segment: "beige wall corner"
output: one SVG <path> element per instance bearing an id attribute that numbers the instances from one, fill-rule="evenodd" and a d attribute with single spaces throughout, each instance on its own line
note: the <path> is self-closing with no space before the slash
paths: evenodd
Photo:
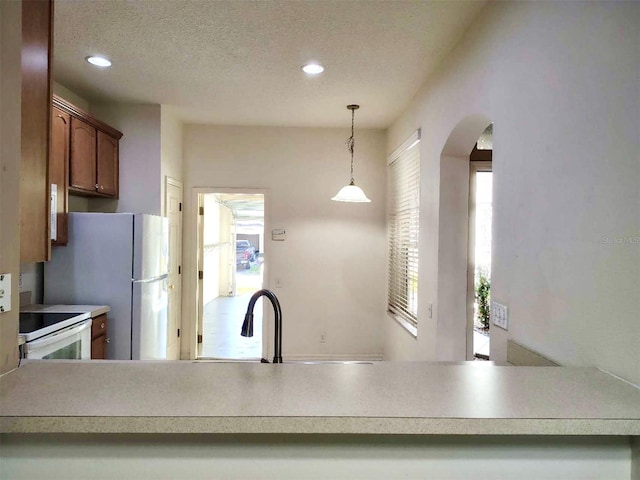
<path id="1" fill-rule="evenodd" d="M 53 84 L 53 93 L 58 96 L 63 98 L 86 112 L 90 112 L 90 107 L 89 102 L 80 96 L 59 83 L 55 82 Z"/>
<path id="2" fill-rule="evenodd" d="M 185 186 L 184 269 L 185 299 L 195 298 L 196 218 L 193 192 L 199 187 L 269 190 L 270 194 L 265 200 L 265 254 L 268 267 L 264 283 L 265 288 L 275 288 L 275 279 L 281 279 L 283 286 L 275 289 L 283 310 L 283 356 L 357 356 L 381 354 L 383 333 L 380 313 L 384 311 L 386 298 L 386 232 L 385 228 L 386 184 L 384 130 L 364 129 L 356 131 L 357 143 L 355 166 L 356 181 L 373 201 L 369 204 L 351 204 L 331 201 L 331 197 L 349 180 L 349 156 L 345 144 L 349 129 L 324 128 L 245 127 L 186 125 L 184 132 L 184 182 Z M 271 241 L 270 228 L 285 228 L 287 233 L 286 241 Z M 182 318 L 195 319 L 195 306 L 186 302 Z M 271 348 L 273 335 L 271 329 L 265 328 L 267 343 Z M 322 333 L 326 333 L 326 342 L 320 342 Z"/>
<path id="3" fill-rule="evenodd" d="M 166 197 L 165 193 L 166 179 L 168 177 L 181 182 L 183 181 L 183 125 L 169 106 L 161 105 L 160 143 L 161 183 L 161 213 L 165 214 L 165 203 Z"/>
<path id="4" fill-rule="evenodd" d="M 0 313 L 0 375 L 18 366 L 18 351 L 17 347 L 18 331 L 20 254 L 19 205 L 20 166 L 21 84 L 21 1 L 2 1 L 0 5 L 0 224 L 0 273 L 11 273 L 12 279 L 11 312 Z"/>
<path id="5" fill-rule="evenodd" d="M 640 253 L 637 240 L 640 224 L 636 206 L 640 203 L 639 122 L 640 102 L 638 76 L 640 3 L 634 2 L 489 2 L 460 42 L 427 81 L 397 121 L 388 129 L 388 152 L 392 150 L 417 128 L 422 127 L 421 156 L 421 247 L 419 305 L 426 305 L 438 298 L 439 280 L 450 266 L 438 262 L 439 215 L 446 212 L 438 196 L 441 187 L 440 157 L 457 153 L 443 150 L 451 133 L 464 118 L 482 113 L 494 123 L 492 297 L 509 308 L 509 329 L 491 328 L 491 361 L 506 362 L 508 340 L 513 340 L 565 366 L 597 366 L 636 384 L 640 383 L 639 321 Z M 417 351 L 417 361 L 432 351 L 433 342 L 441 343 L 443 317 L 431 319 L 419 312 L 417 349 L 410 338 L 394 336 L 398 344 L 385 346 L 385 352 Z M 433 305 L 437 316 L 443 305 Z M 390 318 L 388 328 L 397 328 Z"/>

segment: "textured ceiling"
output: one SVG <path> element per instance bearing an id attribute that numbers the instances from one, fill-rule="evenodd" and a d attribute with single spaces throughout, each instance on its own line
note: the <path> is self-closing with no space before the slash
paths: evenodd
<path id="1" fill-rule="evenodd" d="M 325 0 L 274 1 L 114 0 L 105 1 L 55 0 L 54 79 L 90 101 L 110 100 L 171 105 L 180 118 L 188 122 L 233 125 L 316 126 L 343 126 L 351 123 L 346 104 L 357 103 L 362 106 L 356 115 L 356 125 L 363 127 L 386 127 L 396 118 L 438 63 L 458 41 L 485 3 L 481 1 Z M 103 54 L 114 62 L 110 69 L 98 70 L 83 59 L 93 54 Z M 312 60 L 325 65 L 326 71 L 318 77 L 307 77 L 299 67 Z"/>

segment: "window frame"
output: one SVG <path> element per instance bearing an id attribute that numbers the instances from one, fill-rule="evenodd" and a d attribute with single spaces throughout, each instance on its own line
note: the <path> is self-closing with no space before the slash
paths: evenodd
<path id="1" fill-rule="evenodd" d="M 412 335 L 417 338 L 418 313 L 419 255 L 420 186 L 420 152 L 419 145 L 422 130 L 418 129 L 387 158 L 388 180 L 387 227 L 388 268 L 387 273 L 387 313 Z M 399 183 L 409 190 L 404 192 L 394 190 Z M 401 210 L 397 208 L 398 203 L 406 205 L 406 201 L 410 207 Z M 411 289 L 409 285 L 415 281 L 415 287 Z M 405 259 L 397 259 L 399 253 Z M 402 225 L 399 232 L 397 227 L 398 223 Z"/>

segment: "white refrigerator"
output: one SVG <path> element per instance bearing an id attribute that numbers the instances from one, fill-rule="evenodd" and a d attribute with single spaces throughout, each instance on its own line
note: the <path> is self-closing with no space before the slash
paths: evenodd
<path id="1" fill-rule="evenodd" d="M 107 358 L 115 360 L 154 360 L 167 358 L 167 306 L 168 302 L 167 279 L 169 264 L 168 253 L 168 219 L 154 215 L 119 213 L 70 213 L 68 223 L 68 245 L 52 248 L 52 259 L 44 265 L 44 304 L 69 304 L 108 305 L 111 309 L 108 318 L 108 335 L 111 340 L 107 347 Z"/>

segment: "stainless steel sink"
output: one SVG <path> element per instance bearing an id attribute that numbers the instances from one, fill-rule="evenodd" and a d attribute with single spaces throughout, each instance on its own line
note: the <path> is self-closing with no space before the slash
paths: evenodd
<path id="1" fill-rule="evenodd" d="M 286 361 L 283 363 L 298 364 L 305 364 L 309 365 L 322 364 L 373 364 L 373 361 L 351 361 L 329 360 L 315 360 L 305 361 L 299 360 L 301 361 Z"/>
<path id="2" fill-rule="evenodd" d="M 303 364 L 308 365 L 331 364 L 342 364 L 346 365 L 353 364 L 373 364 L 373 361 L 351 361 L 329 360 L 311 360 L 307 361 L 301 360 L 294 360 L 290 361 L 284 361 L 285 364 Z M 231 359 L 204 359 L 200 360 L 195 360 L 191 363 L 260 363 L 260 359 L 252 359 L 248 360 L 242 359 L 235 360 Z"/>

